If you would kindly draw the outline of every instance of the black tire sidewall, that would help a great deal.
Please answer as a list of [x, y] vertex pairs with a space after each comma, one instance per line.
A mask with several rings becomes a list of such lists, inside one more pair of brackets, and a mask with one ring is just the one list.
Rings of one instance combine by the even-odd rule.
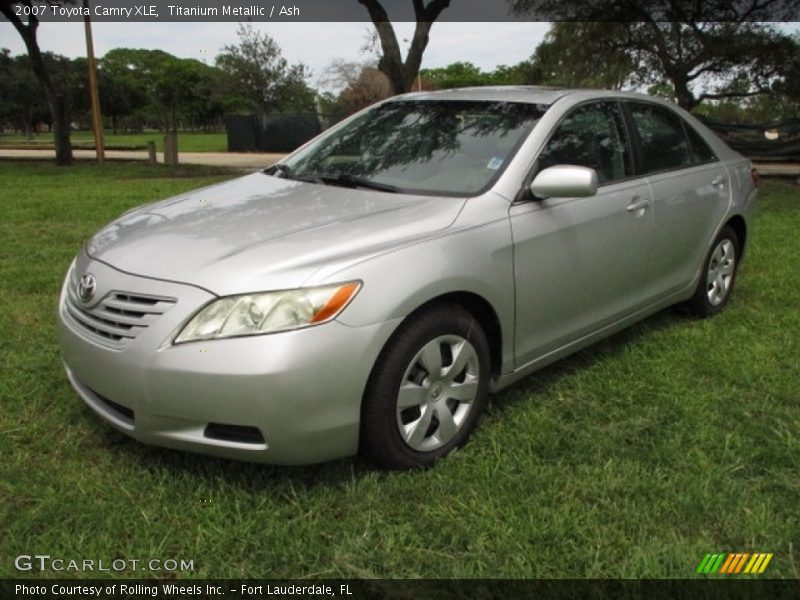
[[[715, 239], [706, 255], [702, 273], [693, 297], [690, 301], [690, 308], [695, 315], [702, 317], [709, 317], [718, 313], [727, 305], [735, 286], [739, 266], [740, 252], [740, 245], [737, 232], [727, 224], [720, 232]], [[712, 255], [721, 242], [726, 239], [730, 240], [734, 248], [734, 269], [728, 293], [720, 304], [714, 305], [709, 301], [707, 293], [707, 281]]]
[[[383, 467], [402, 469], [428, 467], [464, 443], [476, 425], [487, 403], [490, 372], [490, 355], [488, 341], [477, 320], [460, 306], [440, 306], [422, 310], [407, 319], [394, 334], [381, 353], [370, 376], [363, 401], [361, 420], [360, 450], [367, 458]], [[437, 337], [449, 334], [458, 335], [468, 340], [476, 350], [479, 362], [479, 385], [477, 395], [467, 419], [453, 439], [440, 448], [429, 452], [418, 452], [409, 447], [401, 437], [396, 424], [396, 404], [402, 378], [414, 357], [424, 345]]]

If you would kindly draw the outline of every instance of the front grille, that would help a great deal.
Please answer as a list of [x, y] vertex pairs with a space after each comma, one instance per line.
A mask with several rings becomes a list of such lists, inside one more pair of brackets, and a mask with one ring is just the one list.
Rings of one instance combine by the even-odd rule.
[[77, 282], [73, 280], [68, 286], [64, 310], [73, 323], [87, 332], [97, 340], [113, 346], [125, 346], [175, 304], [176, 298], [154, 296], [121, 291], [111, 291], [98, 302], [88, 307], [76, 296]]

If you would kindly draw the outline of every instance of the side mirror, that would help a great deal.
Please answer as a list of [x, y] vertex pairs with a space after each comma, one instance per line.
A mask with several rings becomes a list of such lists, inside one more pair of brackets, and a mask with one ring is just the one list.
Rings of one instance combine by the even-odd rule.
[[584, 197], [592, 196], [596, 194], [598, 183], [596, 170], [590, 168], [572, 165], [556, 165], [545, 169], [538, 173], [529, 187], [534, 196], [543, 199], [551, 198]]

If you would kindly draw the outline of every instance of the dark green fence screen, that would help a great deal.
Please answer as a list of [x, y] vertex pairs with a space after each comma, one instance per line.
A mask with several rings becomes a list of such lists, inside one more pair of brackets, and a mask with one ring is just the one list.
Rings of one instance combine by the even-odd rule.
[[702, 119], [705, 124], [719, 135], [730, 146], [744, 155], [752, 159], [783, 161], [793, 161], [800, 160], [800, 119], [796, 119], [772, 124], [748, 125], [728, 124]]
[[290, 152], [318, 134], [322, 130], [316, 113], [296, 113], [280, 115], [229, 115], [226, 119], [226, 126], [228, 141], [228, 152]]

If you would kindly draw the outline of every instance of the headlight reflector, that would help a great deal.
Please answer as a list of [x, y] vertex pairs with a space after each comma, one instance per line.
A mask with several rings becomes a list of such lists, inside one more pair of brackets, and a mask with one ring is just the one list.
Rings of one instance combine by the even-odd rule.
[[241, 295], [224, 297], [210, 303], [193, 316], [176, 338], [174, 343], [271, 333], [301, 328], [326, 322], [336, 317], [353, 298], [361, 287], [360, 281], [294, 290]]

